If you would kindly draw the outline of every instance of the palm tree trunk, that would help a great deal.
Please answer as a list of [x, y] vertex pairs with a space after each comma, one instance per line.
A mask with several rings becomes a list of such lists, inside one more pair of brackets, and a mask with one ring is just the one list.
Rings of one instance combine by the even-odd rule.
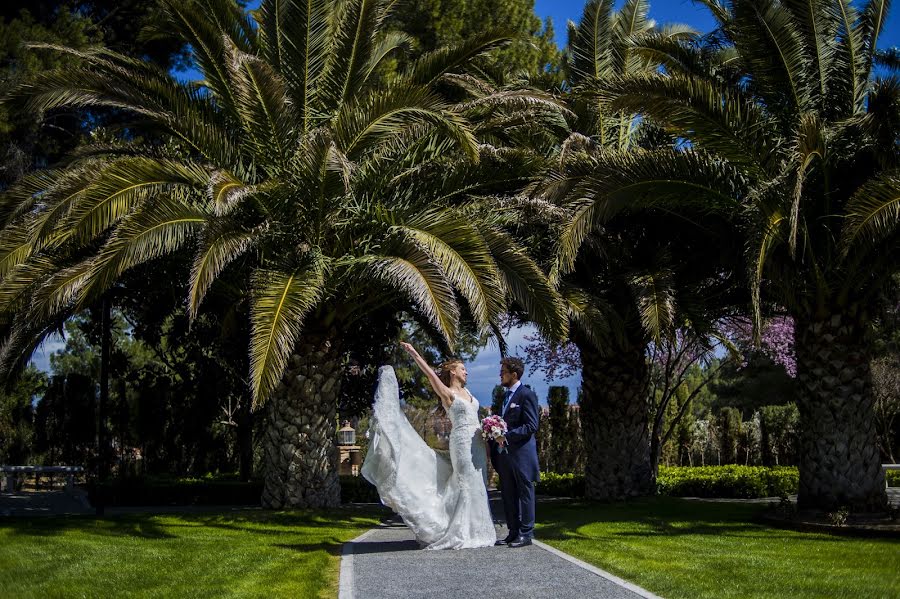
[[875, 434], [874, 401], [868, 352], [863, 337], [864, 326], [856, 319], [847, 314], [835, 314], [829, 319], [814, 321], [796, 321], [797, 378], [799, 383], [800, 439], [800, 485], [798, 503], [800, 507], [830, 510], [845, 506], [855, 511], [881, 511], [887, 507], [884, 476], [880, 464]]
[[276, 509], [332, 507], [340, 505], [340, 489], [335, 441], [336, 429], [336, 408], [341, 378], [340, 355], [334, 335], [309, 335], [300, 340], [290, 360], [282, 380], [268, 401], [265, 440], [265, 483], [262, 498], [263, 507]]
[[253, 474], [253, 428], [254, 416], [251, 410], [250, 400], [248, 396], [241, 398], [241, 405], [238, 411], [238, 423], [237, 430], [239, 461], [239, 476], [241, 481], [249, 481]]
[[598, 500], [617, 500], [650, 494], [654, 484], [650, 460], [650, 448], [648, 436], [649, 406], [647, 396], [649, 372], [643, 351], [633, 350], [602, 357], [589, 343], [579, 345], [582, 357], [582, 395], [580, 412], [586, 458], [586, 496]]

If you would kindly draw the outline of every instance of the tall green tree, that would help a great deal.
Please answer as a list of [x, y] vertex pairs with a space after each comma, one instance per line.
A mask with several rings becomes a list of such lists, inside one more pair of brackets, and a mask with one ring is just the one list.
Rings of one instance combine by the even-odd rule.
[[[719, 24], [717, 33], [700, 46], [662, 40], [647, 52], [665, 64], [665, 72], [626, 78], [607, 87], [604, 94], [609, 109], [638, 111], [689, 143], [692, 149], [680, 152], [671, 159], [684, 168], [664, 182], [644, 175], [634, 178], [647, 188], [647, 197], [676, 185], [692, 189], [683, 202], [728, 196], [740, 210], [734, 215], [742, 226], [757, 326], [768, 304], [782, 307], [794, 318], [801, 424], [799, 505], [827, 509], [845, 505], [861, 510], [883, 510], [887, 500], [876, 446], [869, 350], [865, 335], [868, 320], [877, 309], [882, 290], [899, 267], [895, 255], [900, 241], [900, 80], [890, 71], [897, 63], [876, 49], [887, 19], [889, 1], [871, 0], [859, 5], [842, 0], [787, 2], [771, 0], [705, 1]], [[889, 75], [874, 79], [873, 67], [882, 60]]]
[[208, 291], [228, 272], [238, 272], [250, 319], [249, 382], [255, 406], [266, 405], [264, 506], [271, 507], [334, 506], [340, 501], [333, 436], [345, 340], [385, 305], [412, 310], [452, 347], [462, 306], [470, 312], [479, 332], [495, 329], [508, 294], [520, 303], [539, 307], [558, 335], [565, 329], [560, 298], [528, 255], [503, 229], [502, 211], [488, 211], [468, 201], [468, 189], [484, 153], [463, 110], [444, 101], [432, 88], [440, 76], [505, 43], [504, 37], [486, 32], [460, 45], [426, 54], [389, 83], [379, 78], [380, 65], [404, 40], [384, 30], [392, 1], [364, 0], [343, 2], [267, 0], [250, 16], [231, 0], [203, 0], [187, 3], [166, 1], [167, 26], [191, 47], [203, 86], [179, 82], [161, 69], [105, 49], [84, 52], [59, 48], [82, 59], [81, 68], [45, 74], [19, 94], [28, 107], [44, 110], [65, 106], [110, 106], [132, 114], [140, 126], [172, 136], [169, 144], [98, 144], [85, 149], [65, 168], [35, 173], [3, 197], [7, 225], [0, 236], [0, 305], [14, 314], [1, 357], [8, 367], [27, 354], [49, 319], [84, 308], [109, 289], [129, 268], [184, 249], [194, 253], [187, 303], [189, 315], [195, 318]]
[[517, 37], [510, 46], [494, 52], [487, 62], [511, 73], [525, 72], [535, 74], [547, 69], [558, 67], [559, 54], [555, 44], [553, 26], [549, 19], [543, 23], [534, 12], [534, 0], [403, 0], [389, 19], [390, 26], [408, 34], [413, 41], [412, 55], [433, 51], [444, 46], [458, 44], [477, 35], [486, 30], [504, 30]]
[[[630, 0], [617, 12], [610, 1], [594, 0], [587, 3], [579, 25], [571, 25], [564, 71], [571, 90], [568, 104], [574, 116], [572, 132], [560, 145], [557, 164], [538, 187], [537, 195], [562, 213], [558, 227], [554, 275], [570, 305], [571, 340], [578, 348], [582, 362], [581, 423], [586, 449], [586, 493], [594, 499], [620, 499], [653, 492], [656, 470], [650, 449], [650, 370], [647, 360], [648, 344], [672, 338], [680, 327], [694, 328], [697, 339], [708, 339], [719, 306], [728, 304], [735, 277], [726, 260], [740, 251], [724, 234], [728, 229], [725, 219], [708, 220], [698, 227], [703, 208], [682, 211], [648, 210], [639, 201], [645, 190], [628, 184], [635, 177], [652, 176], [664, 181], [672, 172], [675, 140], [628, 111], [608, 110], [595, 99], [599, 90], [624, 77], [648, 76], [658, 70], [658, 61], [638, 51], [648, 42], [693, 39], [695, 32], [683, 26], [656, 27], [649, 18], [649, 2]], [[719, 247], [718, 259], [713, 260], [708, 250], [713, 243]], [[672, 187], [659, 196], [683, 193], [685, 189]]]
[[[91, 31], [91, 22], [84, 17], [65, 10], [57, 13], [45, 22], [39, 22], [27, 11], [0, 22], [0, 96], [9, 94], [17, 87], [40, 73], [77, 64], [77, 58], [28, 47], [29, 42], [62, 44], [83, 49], [98, 39]], [[83, 131], [81, 115], [63, 111], [44, 121], [41, 115], [33, 112], [15, 111], [3, 105], [0, 109], [0, 189], [4, 189], [36, 166], [45, 166], [56, 161], [80, 142]]]
[[28, 463], [35, 458], [34, 437], [34, 402], [45, 393], [48, 382], [46, 374], [30, 365], [9, 387], [0, 391], [0, 462], [13, 465], [20, 465]]

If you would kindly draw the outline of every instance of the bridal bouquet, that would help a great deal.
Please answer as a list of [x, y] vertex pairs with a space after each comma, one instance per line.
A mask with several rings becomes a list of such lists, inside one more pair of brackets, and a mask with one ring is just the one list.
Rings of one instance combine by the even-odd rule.
[[[482, 419], [481, 423], [483, 436], [486, 440], [491, 439], [495, 441], [501, 441], [505, 442], [505, 434], [507, 431], [507, 423], [498, 415], [492, 415]], [[499, 451], [502, 453], [507, 451], [505, 444], [499, 446]]]

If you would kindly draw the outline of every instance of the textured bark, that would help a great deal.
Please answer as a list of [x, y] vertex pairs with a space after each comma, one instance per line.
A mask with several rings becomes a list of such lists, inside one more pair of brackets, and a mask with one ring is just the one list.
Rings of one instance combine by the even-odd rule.
[[237, 430], [239, 457], [239, 476], [241, 481], [247, 481], [251, 480], [253, 472], [253, 415], [251, 408], [249, 396], [242, 398], [241, 406], [238, 411], [238, 423]]
[[586, 457], [586, 496], [596, 500], [617, 500], [650, 494], [654, 483], [650, 459], [649, 433], [648, 429], [649, 407], [647, 395], [649, 371], [643, 351], [634, 350], [604, 357], [586, 343], [581, 349], [583, 367], [582, 378], [581, 421]]
[[338, 506], [340, 502], [340, 489], [335, 441], [337, 399], [341, 380], [340, 355], [333, 336], [323, 337], [307, 337], [300, 340], [290, 360], [282, 380], [267, 402], [265, 443], [265, 482], [261, 505], [267, 508], [313, 508]]
[[845, 506], [854, 511], [881, 511], [887, 507], [884, 477], [880, 464], [875, 432], [874, 405], [869, 356], [863, 337], [863, 327], [857, 320], [845, 315], [838, 314], [828, 319], [810, 322], [796, 321], [797, 378], [799, 383], [800, 439], [800, 485], [798, 503], [800, 507], [830, 510]]

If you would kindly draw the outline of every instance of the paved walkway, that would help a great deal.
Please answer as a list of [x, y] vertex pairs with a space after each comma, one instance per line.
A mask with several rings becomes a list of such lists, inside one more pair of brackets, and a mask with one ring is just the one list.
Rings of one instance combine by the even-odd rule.
[[[455, 599], [481, 599], [492, 596], [508, 596], [532, 599], [634, 599], [655, 596], [644, 590], [539, 542], [529, 547], [520, 548], [496, 547], [455, 551], [421, 551], [411, 531], [397, 518], [344, 545], [340, 581], [340, 599], [401, 599], [451, 597]], [[495, 516], [502, 511], [496, 496], [491, 499]], [[506, 536], [508, 530], [503, 526], [498, 529], [499, 538]]]

